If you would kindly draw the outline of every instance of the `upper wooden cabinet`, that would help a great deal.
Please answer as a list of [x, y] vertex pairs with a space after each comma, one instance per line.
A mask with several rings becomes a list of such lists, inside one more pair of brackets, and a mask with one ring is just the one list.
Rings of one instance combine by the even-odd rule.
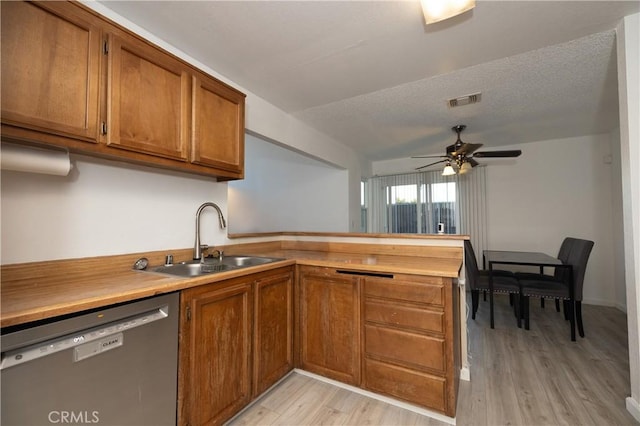
[[111, 146], [183, 161], [187, 160], [189, 125], [189, 93], [190, 77], [186, 68], [181, 62], [133, 38], [124, 38], [109, 34], [107, 48], [108, 54], [108, 73], [107, 94], [108, 106], [106, 134], [107, 144]]
[[40, 4], [14, 1], [1, 2], [1, 37], [2, 41], [1, 58], [1, 87], [2, 91], [1, 110], [2, 122], [20, 128], [28, 129], [48, 135], [57, 135], [97, 143], [99, 135], [99, 97], [101, 46], [101, 28], [76, 12], [80, 9], [56, 2]]
[[244, 96], [226, 87], [215, 80], [194, 76], [192, 86], [192, 110], [193, 114], [192, 129], [191, 162], [198, 164], [205, 165], [240, 173], [243, 169], [244, 157]]
[[21, 2], [2, 2], [2, 136], [13, 141], [48, 144], [65, 147], [77, 152], [217, 177], [224, 180], [244, 178], [244, 110], [245, 95], [75, 2]]

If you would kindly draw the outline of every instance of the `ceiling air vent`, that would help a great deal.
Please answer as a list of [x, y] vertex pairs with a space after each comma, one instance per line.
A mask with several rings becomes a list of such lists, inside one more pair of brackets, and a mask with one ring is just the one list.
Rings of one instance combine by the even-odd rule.
[[481, 93], [476, 93], [461, 97], [450, 99], [447, 102], [449, 107], [452, 108], [472, 104], [480, 102], [481, 98]]

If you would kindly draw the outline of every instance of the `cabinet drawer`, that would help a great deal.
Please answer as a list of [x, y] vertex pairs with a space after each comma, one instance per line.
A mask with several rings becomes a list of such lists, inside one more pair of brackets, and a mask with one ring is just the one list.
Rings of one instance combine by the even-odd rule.
[[438, 338], [367, 324], [365, 327], [365, 351], [367, 355], [384, 358], [393, 362], [413, 367], [422, 367], [434, 370], [438, 372], [445, 373], [445, 344], [444, 339]]
[[392, 396], [409, 402], [414, 403], [437, 410], [442, 412], [446, 412], [446, 379], [419, 372], [369, 359], [365, 359], [364, 366], [365, 387], [372, 391]]
[[389, 303], [385, 301], [373, 299], [367, 299], [365, 302], [365, 321], [392, 325], [402, 327], [406, 327], [429, 332], [444, 333], [444, 312], [435, 310], [418, 308], [413, 306], [401, 305], [396, 302]]
[[373, 279], [367, 278], [365, 285], [365, 296], [371, 296], [419, 303], [423, 303], [440, 306], [444, 306], [444, 285], [419, 282], [403, 281], [395, 279]]

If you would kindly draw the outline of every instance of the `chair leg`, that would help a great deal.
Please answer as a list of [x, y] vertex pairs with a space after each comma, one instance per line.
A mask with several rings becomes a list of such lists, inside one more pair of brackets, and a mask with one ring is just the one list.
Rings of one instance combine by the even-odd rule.
[[524, 326], [525, 330], [529, 330], [530, 328], [529, 313], [529, 296], [521, 296], [522, 306], [521, 310], [522, 309], [524, 320]]
[[[521, 303], [521, 299], [519, 294], [516, 294], [510, 293], [510, 300], [515, 302], [511, 304], [514, 306], [514, 311], [517, 321], [517, 326], [518, 328], [522, 328], [522, 316]], [[516, 300], [516, 296], [518, 296], [517, 298]]]
[[584, 331], [582, 319], [582, 316], [581, 301], [576, 301], [575, 304], [576, 309], [575, 310], [575, 314], [577, 322], [578, 330], [580, 337], [584, 338]]
[[514, 306], [514, 304], [513, 297], [514, 297], [513, 293], [509, 293], [509, 302], [510, 306]]
[[540, 299], [540, 304], [541, 308], [544, 308], [545, 306], [545, 300], [542, 296]]
[[570, 324], [571, 340], [572, 341], [576, 341], [575, 334], [575, 302], [573, 299], [568, 301], [567, 306], [568, 304], [568, 311]]
[[560, 310], [559, 299], [557, 298], [556, 297], [555, 302], [556, 312], [560, 312]]
[[485, 289], [483, 292], [483, 301], [487, 302], [486, 301], [487, 299], [486, 295], [487, 297], [487, 292]]
[[563, 307], [565, 320], [569, 320], [569, 301], [567, 300], [563, 300]]
[[479, 303], [479, 291], [477, 290], [471, 290], [472, 302], [472, 319], [475, 320], [478, 307]]
[[490, 328], [493, 329], [494, 329], [494, 297], [493, 291], [489, 291], [490, 314]]

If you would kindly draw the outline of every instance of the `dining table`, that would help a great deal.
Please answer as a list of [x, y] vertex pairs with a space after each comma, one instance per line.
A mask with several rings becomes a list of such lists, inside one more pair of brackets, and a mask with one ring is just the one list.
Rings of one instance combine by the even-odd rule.
[[[557, 257], [540, 252], [516, 251], [494, 250], [483, 250], [483, 261], [484, 269], [488, 269], [489, 272], [490, 304], [493, 304], [493, 270], [495, 265], [503, 265], [534, 266], [539, 268], [540, 274], [543, 274], [545, 267], [555, 267], [566, 268], [569, 270], [568, 279], [569, 288], [570, 308], [569, 316], [571, 331], [571, 341], [575, 341], [575, 290], [573, 282], [573, 268], [571, 264], [565, 264]], [[491, 312], [490, 323], [492, 328], [494, 328], [494, 323], [493, 312]], [[520, 316], [524, 313], [521, 305]], [[522, 299], [522, 290], [520, 295]]]

